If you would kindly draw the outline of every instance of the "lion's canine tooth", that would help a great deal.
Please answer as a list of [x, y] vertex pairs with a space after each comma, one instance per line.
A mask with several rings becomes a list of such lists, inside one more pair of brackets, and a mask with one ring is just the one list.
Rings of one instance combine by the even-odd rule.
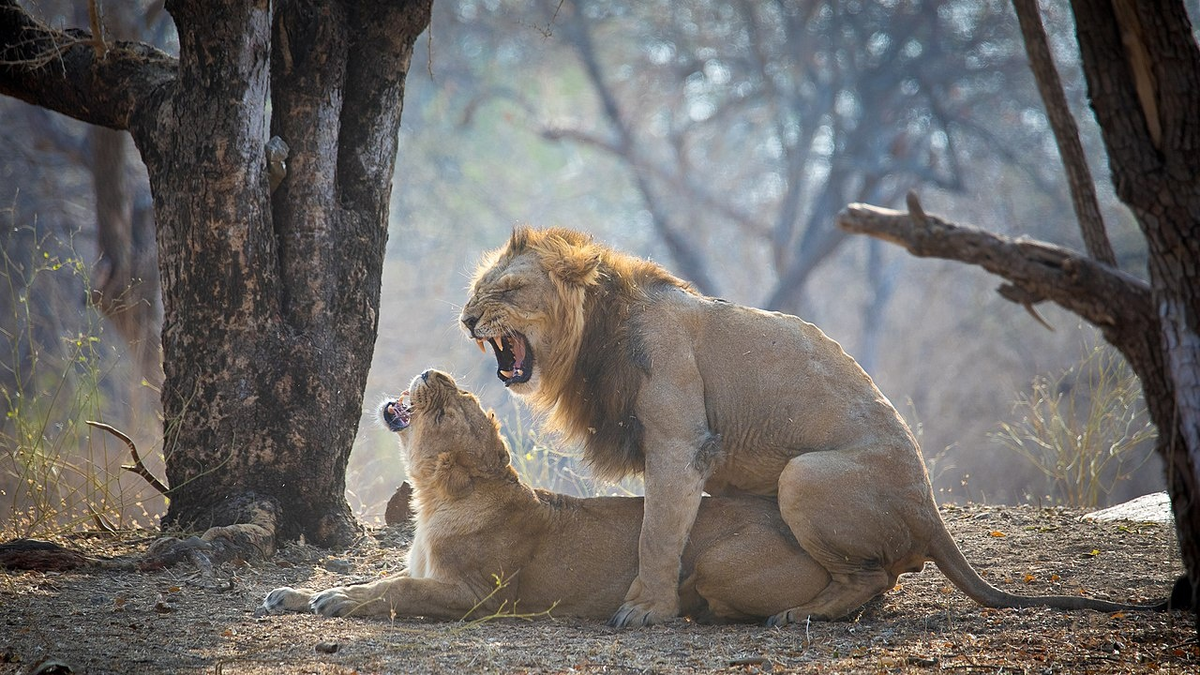
[[499, 372], [506, 378], [511, 378], [513, 374], [512, 371], [502, 370]]
[[523, 369], [517, 368], [514, 372], [515, 376], [519, 377], [523, 375]]
[[478, 347], [482, 353], [486, 354], [486, 349], [484, 344], [484, 340], [478, 339], [476, 341]]

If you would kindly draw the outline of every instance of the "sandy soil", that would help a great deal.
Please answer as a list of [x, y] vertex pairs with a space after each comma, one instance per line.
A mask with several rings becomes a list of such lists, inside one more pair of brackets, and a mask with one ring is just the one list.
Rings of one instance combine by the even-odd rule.
[[[254, 611], [268, 590], [283, 585], [321, 588], [389, 573], [399, 567], [412, 533], [393, 528], [372, 531], [350, 550], [334, 553], [300, 545], [287, 546], [272, 561], [217, 567], [208, 576], [187, 564], [156, 573], [86, 572], [0, 572], [0, 673], [461, 673], [465, 672], [596, 673], [818, 673], [1199, 672], [1200, 656], [1191, 613], [1117, 613], [983, 609], [951, 587], [935, 566], [902, 578], [900, 587], [873, 601], [850, 620], [770, 629], [758, 625], [704, 626], [686, 622], [635, 630], [613, 629], [598, 623], [553, 619], [495, 619], [475, 624], [323, 618], [298, 614], [263, 616]], [[945, 519], [969, 559], [994, 583], [1017, 593], [1083, 593], [1120, 601], [1149, 602], [1165, 597], [1181, 568], [1170, 524], [1081, 521], [1078, 512], [1061, 509], [969, 506], [944, 508]], [[95, 555], [115, 555], [144, 549], [151, 539], [145, 533], [76, 535], [62, 542]]]

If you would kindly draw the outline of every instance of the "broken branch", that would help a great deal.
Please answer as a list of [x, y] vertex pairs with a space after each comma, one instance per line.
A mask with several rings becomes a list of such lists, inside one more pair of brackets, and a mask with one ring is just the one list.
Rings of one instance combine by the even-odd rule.
[[146, 468], [132, 439], [120, 431], [109, 425], [103, 423], [87, 420], [86, 425], [101, 429], [110, 433], [125, 442], [130, 450], [134, 463], [130, 465], [121, 465], [122, 469], [135, 473], [144, 479], [161, 494], [168, 495], [169, 489]]

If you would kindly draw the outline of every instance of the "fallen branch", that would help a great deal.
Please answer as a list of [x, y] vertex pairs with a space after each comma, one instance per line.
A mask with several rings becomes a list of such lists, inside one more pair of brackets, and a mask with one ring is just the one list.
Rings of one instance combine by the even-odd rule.
[[248, 522], [210, 528], [200, 536], [193, 535], [183, 539], [167, 536], [155, 540], [144, 553], [109, 558], [90, 556], [53, 542], [33, 539], [16, 539], [0, 544], [0, 569], [54, 571], [95, 568], [134, 572], [144, 572], [162, 569], [189, 561], [211, 585], [214, 574], [213, 566], [236, 560], [269, 559], [275, 553], [275, 532], [279, 509], [272, 501], [247, 497], [242, 511]]
[[169, 488], [164, 484], [146, 468], [132, 439], [112, 426], [103, 423], [87, 420], [87, 425], [104, 430], [124, 441], [129, 448], [134, 462], [132, 465], [122, 465], [121, 468], [139, 475], [161, 494], [169, 497]]

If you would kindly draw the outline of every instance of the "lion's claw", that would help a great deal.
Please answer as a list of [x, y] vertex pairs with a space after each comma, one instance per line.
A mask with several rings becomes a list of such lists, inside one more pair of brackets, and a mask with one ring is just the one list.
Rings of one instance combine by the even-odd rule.
[[617, 611], [609, 621], [608, 625], [614, 627], [640, 627], [663, 623], [675, 618], [675, 614], [663, 615], [652, 608], [640, 604], [627, 602]]
[[769, 617], [766, 623], [767, 627], [782, 627], [793, 623], [790, 615], [790, 611], [784, 611]]
[[311, 592], [287, 587], [280, 587], [269, 592], [260, 607], [268, 613], [277, 613], [285, 611], [309, 611]]
[[309, 607], [313, 613], [325, 616], [336, 617], [344, 616], [357, 604], [347, 596], [346, 588], [336, 587], [314, 594], [309, 602]]

